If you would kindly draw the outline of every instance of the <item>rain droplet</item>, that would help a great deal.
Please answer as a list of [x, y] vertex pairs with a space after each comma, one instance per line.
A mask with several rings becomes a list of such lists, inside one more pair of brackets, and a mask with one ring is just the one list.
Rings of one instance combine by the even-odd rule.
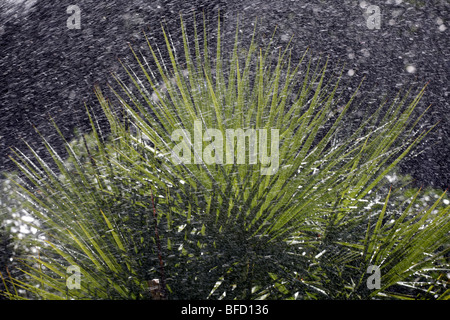
[[414, 73], [416, 72], [416, 68], [412, 65], [410, 65], [406, 67], [406, 71], [409, 73]]
[[370, 53], [368, 49], [362, 49], [361, 52], [364, 57], [369, 57], [370, 55]]

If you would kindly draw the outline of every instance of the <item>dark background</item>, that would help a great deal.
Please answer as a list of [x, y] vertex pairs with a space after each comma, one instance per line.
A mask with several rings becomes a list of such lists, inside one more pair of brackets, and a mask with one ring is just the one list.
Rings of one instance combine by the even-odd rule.
[[[238, 13], [240, 17], [241, 37], [248, 40], [253, 32], [253, 23], [257, 17], [261, 33], [270, 36], [277, 25], [276, 42], [286, 44], [293, 33], [293, 56], [300, 57], [309, 45], [312, 52], [330, 57], [330, 61], [346, 64], [343, 80], [351, 94], [362, 78], [366, 77], [358, 98], [366, 102], [360, 107], [370, 110], [385, 96], [393, 97], [400, 89], [405, 90], [412, 85], [419, 89], [429, 82], [425, 95], [416, 112], [421, 112], [433, 104], [423, 121], [425, 128], [439, 121], [439, 125], [402, 165], [402, 172], [413, 175], [416, 185], [432, 186], [446, 189], [450, 184], [450, 133], [449, 101], [450, 49], [449, 37], [450, 27], [449, 0], [429, 1], [312, 1], [261, 0], [249, 1], [188, 1], [102, 0], [58, 1], [40, 0], [24, 1], [0, 0], [0, 171], [13, 170], [15, 165], [8, 159], [11, 145], [26, 150], [23, 140], [42, 151], [40, 139], [33, 129], [33, 124], [53, 144], [61, 148], [61, 142], [47, 118], [52, 117], [69, 140], [76, 126], [86, 131], [88, 125], [84, 102], [91, 106], [100, 114], [100, 107], [96, 104], [92, 86], [97, 83], [104, 87], [113, 80], [109, 73], [121, 70], [118, 58], [132, 58], [127, 42], [139, 45], [143, 43], [142, 29], [161, 42], [161, 20], [165, 21], [172, 33], [175, 42], [179, 41], [179, 13], [183, 14], [184, 19], [189, 25], [194, 13], [200, 21], [203, 11], [211, 20], [216, 21], [218, 9], [224, 22], [225, 34], [233, 37]], [[379, 5], [381, 12], [381, 29], [370, 30], [366, 25], [366, 4]], [[75, 4], [81, 8], [81, 30], [69, 30], [65, 24], [69, 16], [66, 12], [67, 6]], [[407, 72], [408, 65], [414, 66], [415, 72]], [[355, 72], [352, 77], [348, 73], [349, 68]]]

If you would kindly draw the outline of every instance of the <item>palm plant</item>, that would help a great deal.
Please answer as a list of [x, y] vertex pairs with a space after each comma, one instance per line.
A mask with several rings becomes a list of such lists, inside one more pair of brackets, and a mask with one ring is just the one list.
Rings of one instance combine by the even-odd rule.
[[[4, 277], [10, 277], [10, 269], [11, 267], [9, 259], [13, 256], [13, 251], [11, 247], [11, 239], [9, 235], [5, 230], [6, 229], [2, 227], [0, 230], [0, 272], [6, 276]], [[0, 290], [6, 291], [7, 284], [1, 281], [0, 286]], [[2, 300], [6, 297], [0, 296], [0, 300]]]
[[[35, 159], [29, 159], [17, 149], [15, 162], [28, 179], [29, 185], [19, 184], [29, 209], [43, 224], [37, 227], [43, 235], [31, 243], [39, 248], [39, 256], [24, 257], [24, 277], [12, 281], [18, 292], [4, 292], [9, 298], [142, 299], [150, 297], [149, 281], [156, 278], [161, 285], [160, 294], [171, 299], [329, 299], [414, 298], [418, 292], [404, 291], [419, 277], [439, 275], [433, 286], [423, 289], [429, 294], [448, 299], [442, 276], [448, 269], [449, 206], [439, 205], [445, 193], [431, 206], [417, 211], [413, 205], [417, 196], [392, 210], [388, 204], [394, 193], [389, 192], [381, 204], [374, 199], [386, 176], [428, 132], [416, 129], [421, 117], [414, 113], [425, 88], [410, 100], [408, 93], [389, 104], [385, 102], [350, 133], [345, 127], [355, 94], [343, 104], [338, 92], [340, 73], [330, 75], [326, 62], [315, 61], [307, 53], [295, 64], [291, 59], [289, 48], [275, 52], [272, 42], [258, 50], [256, 28], [248, 49], [240, 47], [238, 27], [231, 52], [224, 52], [219, 21], [216, 46], [210, 46], [205, 19], [202, 44], [195, 24], [191, 43], [181, 18], [181, 26], [184, 54], [180, 57], [163, 27], [168, 60], [161, 58], [160, 51], [146, 38], [155, 69], [149, 66], [148, 59], [132, 50], [138, 69], [122, 64], [128, 75], [127, 81], [115, 76], [123, 92], [110, 87], [119, 105], [106, 98], [98, 86], [95, 91], [110, 128], [110, 135], [103, 134], [94, 114], [87, 109], [93, 132], [65, 145], [70, 158], [65, 160], [41, 137], [57, 168], [52, 168], [30, 147]], [[272, 156], [271, 170], [263, 162], [251, 161], [251, 148], [255, 146], [249, 138], [222, 159], [219, 136], [227, 136], [227, 129], [254, 130], [270, 146], [271, 156], [262, 142], [258, 148], [258, 160]], [[77, 265], [81, 272], [80, 288], [69, 290], [66, 284], [68, 265]], [[366, 285], [370, 265], [380, 266], [380, 286], [372, 289]], [[191, 141], [198, 133], [200, 126], [206, 130], [204, 139]], [[272, 129], [279, 135], [263, 135], [264, 130]], [[247, 163], [238, 163], [242, 151]]]

